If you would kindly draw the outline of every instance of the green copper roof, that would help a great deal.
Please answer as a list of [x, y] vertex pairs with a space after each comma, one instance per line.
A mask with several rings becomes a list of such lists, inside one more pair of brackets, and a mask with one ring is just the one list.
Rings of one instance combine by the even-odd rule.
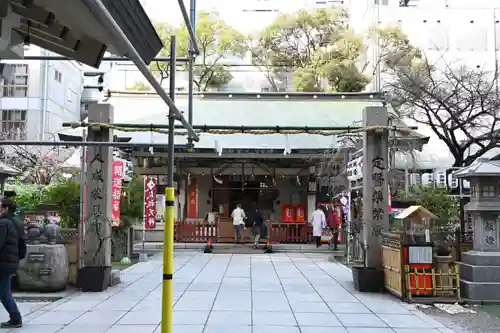
[[[359, 126], [362, 119], [362, 109], [369, 106], [381, 106], [383, 102], [372, 99], [363, 100], [314, 98], [304, 99], [287, 99], [283, 97], [279, 99], [239, 98], [204, 98], [196, 95], [193, 105], [193, 125], [259, 126], [297, 126], [301, 127], [310, 126]], [[227, 135], [218, 135], [202, 133], [200, 141], [196, 146], [202, 148], [292, 148], [329, 148], [335, 143], [334, 137], [327, 137], [307, 134], [299, 135], [284, 135], [280, 134], [264, 135], [239, 134]], [[168, 109], [160, 98], [153, 96], [124, 95], [113, 97], [108, 101], [115, 107], [115, 123], [166, 124], [167, 120]], [[150, 142], [152, 136], [148, 133], [128, 133], [127, 136], [132, 136], [134, 142]], [[176, 97], [176, 104], [187, 119], [187, 96]], [[167, 135], [155, 134], [154, 141], [167, 143]], [[185, 138], [177, 136], [176, 143], [181, 144], [186, 142]]]

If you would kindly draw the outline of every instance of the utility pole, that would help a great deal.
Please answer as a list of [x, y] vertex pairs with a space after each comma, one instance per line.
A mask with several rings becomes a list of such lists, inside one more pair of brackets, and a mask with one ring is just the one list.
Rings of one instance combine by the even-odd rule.
[[[176, 116], [173, 110], [169, 108], [168, 141], [167, 180], [167, 186], [165, 189], [165, 211], [164, 215], [165, 219], [164, 232], [163, 267], [162, 296], [162, 310], [161, 333], [172, 333], [173, 327], [173, 284], [174, 262], [174, 234], [175, 212], [175, 193], [173, 185], [174, 171], [174, 125]], [[176, 35], [171, 36], [170, 54], [171, 58], [169, 69], [169, 97], [175, 102], [175, 86], [176, 64], [175, 58], [176, 54]]]
[[[193, 123], [193, 82], [194, 76], [193, 78], [194, 60], [194, 43], [193, 39], [190, 39], [190, 47], [188, 53], [189, 53], [188, 62], [188, 122], [191, 126]], [[196, 37], [196, 0], [190, 0], [190, 12], [189, 19], [193, 32]], [[188, 137], [188, 150], [192, 150], [193, 146], [193, 141]]]

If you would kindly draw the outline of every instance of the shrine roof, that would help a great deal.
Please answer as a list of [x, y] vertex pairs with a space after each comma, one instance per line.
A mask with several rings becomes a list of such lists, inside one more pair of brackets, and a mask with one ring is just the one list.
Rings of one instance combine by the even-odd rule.
[[[306, 127], [335, 126], [344, 127], [361, 125], [363, 108], [371, 106], [383, 106], [383, 101], [379, 95], [372, 93], [340, 94], [310, 93], [289, 94], [283, 93], [207, 93], [195, 95], [193, 101], [193, 125], [224, 126], [278, 126], [282, 127], [289, 126]], [[199, 142], [194, 145], [199, 148], [255, 148], [282, 149], [286, 147], [292, 149], [323, 149], [336, 147], [336, 137], [310, 134], [296, 134], [292, 135], [276, 134], [259, 135], [245, 134], [217, 134], [201, 133]], [[157, 124], [167, 124], [168, 108], [158, 96], [150, 93], [114, 93], [107, 102], [114, 106], [114, 123]], [[122, 133], [118, 131], [117, 135], [131, 137], [131, 142], [142, 143], [167, 143], [167, 135], [147, 132], [132, 132]], [[188, 96], [180, 93], [174, 101], [187, 119]], [[175, 136], [175, 144], [185, 144], [187, 140], [185, 136]], [[60, 133], [78, 135], [82, 130], [65, 130]]]
[[500, 176], [500, 161], [495, 158], [491, 159], [483, 158], [479, 158], [470, 165], [461, 169], [457, 170], [453, 175], [458, 178], [483, 177], [496, 177]]

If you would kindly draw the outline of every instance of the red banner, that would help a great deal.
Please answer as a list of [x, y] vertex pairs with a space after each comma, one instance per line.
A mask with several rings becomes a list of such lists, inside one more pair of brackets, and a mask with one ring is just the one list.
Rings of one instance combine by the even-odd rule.
[[198, 198], [197, 193], [197, 188], [198, 190], [196, 179], [191, 177], [190, 182], [190, 183], [187, 189], [188, 191], [188, 201], [187, 212], [188, 218], [196, 218], [197, 216], [197, 210], [198, 206], [197, 201]]
[[112, 168], [112, 189], [111, 193], [112, 213], [112, 227], [119, 227], [120, 223], [120, 203], [124, 171], [124, 161], [113, 161]]
[[144, 223], [145, 229], [152, 229], [156, 228], [156, 181], [155, 177], [146, 176], [144, 183]]
[[[87, 206], [86, 202], [87, 198], [87, 179], [86, 174], [84, 178], [84, 183], [83, 200], [81, 201], [83, 205], [82, 216], [81, 215], [82, 220], [82, 224], [85, 225], [86, 219], [86, 210]], [[89, 167], [87, 165], [88, 159], [88, 152], [87, 150], [83, 150], [85, 151], [85, 170]], [[82, 172], [80, 173], [84, 172], [84, 170], [79, 171]]]

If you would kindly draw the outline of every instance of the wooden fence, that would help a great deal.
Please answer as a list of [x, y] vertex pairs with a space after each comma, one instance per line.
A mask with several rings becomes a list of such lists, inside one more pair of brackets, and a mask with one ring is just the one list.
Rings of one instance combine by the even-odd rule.
[[215, 243], [218, 241], [218, 234], [219, 234], [217, 225], [211, 225], [203, 221], [187, 221], [183, 222], [175, 222], [174, 236], [175, 242], [182, 243], [206, 243], [210, 242]]
[[[175, 223], [175, 241], [181, 243], [203, 243], [210, 242], [215, 243], [225, 241], [232, 241], [228, 239], [222, 239], [217, 224], [210, 225], [204, 221], [189, 221], [179, 222], [181, 221]], [[296, 224], [272, 223], [268, 223], [267, 237], [263, 237], [262, 241], [268, 241], [274, 244], [306, 244], [313, 243], [312, 232], [312, 227], [305, 223]]]
[[450, 256], [446, 257], [434, 257], [432, 265], [428, 267], [419, 267], [419, 265], [410, 266], [405, 260], [405, 251], [408, 250], [408, 245], [403, 244], [404, 236], [400, 234], [383, 233], [382, 250], [382, 265], [384, 272], [384, 284], [386, 289], [393, 294], [407, 301], [412, 301], [417, 298], [419, 302], [427, 302], [431, 303], [439, 301], [444, 302], [460, 300], [460, 279], [457, 261], [462, 251], [470, 249], [470, 234], [458, 231], [451, 237], [446, 238], [446, 243], [451, 252]]

